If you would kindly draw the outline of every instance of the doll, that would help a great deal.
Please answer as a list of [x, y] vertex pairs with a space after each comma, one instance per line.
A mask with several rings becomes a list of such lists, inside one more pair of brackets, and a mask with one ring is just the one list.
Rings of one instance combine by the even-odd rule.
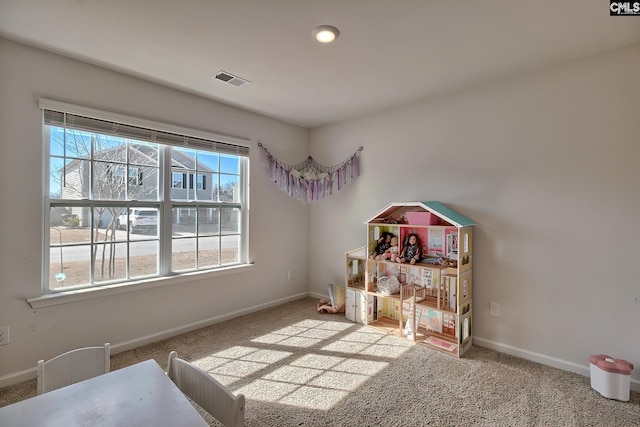
[[422, 257], [422, 248], [419, 236], [413, 233], [409, 234], [406, 240], [401, 253], [396, 260], [397, 262], [402, 263], [409, 261], [410, 265], [420, 261]]
[[390, 241], [393, 234], [387, 231], [383, 231], [377, 241], [376, 247], [371, 255], [371, 259], [376, 260], [380, 260], [382, 255], [384, 254], [386, 250], [390, 248]]
[[381, 259], [385, 260], [389, 260], [393, 262], [395, 262], [398, 256], [399, 249], [398, 246], [398, 239], [396, 236], [392, 236], [390, 242], [390, 248], [386, 250], [384, 254], [381, 255]]

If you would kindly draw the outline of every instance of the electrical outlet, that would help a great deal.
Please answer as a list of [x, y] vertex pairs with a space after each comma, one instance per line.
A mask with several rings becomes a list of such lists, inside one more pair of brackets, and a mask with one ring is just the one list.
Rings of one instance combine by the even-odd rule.
[[490, 305], [490, 316], [496, 317], [500, 317], [500, 305], [499, 303], [491, 302]]
[[9, 343], [10, 341], [9, 331], [9, 327], [5, 327], [0, 327], [0, 345], [5, 345]]
[[292, 280], [292, 273], [289, 269], [288, 274], [288, 280]]

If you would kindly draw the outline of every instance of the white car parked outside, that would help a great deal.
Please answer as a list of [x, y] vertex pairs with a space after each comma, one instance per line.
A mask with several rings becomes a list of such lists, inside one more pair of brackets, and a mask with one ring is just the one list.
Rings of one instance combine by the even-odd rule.
[[136, 208], [131, 208], [129, 211], [129, 218], [126, 213], [118, 216], [116, 220], [116, 225], [118, 229], [127, 229], [127, 223], [131, 233], [143, 230], [153, 230], [157, 229], [158, 219], [158, 213], [157, 209], [149, 208], [142, 209]]

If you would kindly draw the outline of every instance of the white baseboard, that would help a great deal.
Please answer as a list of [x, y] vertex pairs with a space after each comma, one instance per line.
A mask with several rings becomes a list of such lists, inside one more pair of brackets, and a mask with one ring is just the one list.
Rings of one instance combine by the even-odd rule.
[[[575, 363], [538, 353], [518, 348], [478, 337], [473, 335], [473, 343], [478, 346], [488, 348], [503, 353], [542, 364], [548, 366], [590, 377], [590, 365], [580, 365]], [[636, 392], [640, 392], [640, 380], [630, 378], [630, 389]]]
[[[305, 292], [299, 294], [287, 297], [224, 314], [200, 321], [140, 337], [127, 341], [119, 343], [111, 343], [111, 355], [136, 348], [159, 341], [225, 321], [280, 305], [289, 302], [308, 297], [309, 293]], [[32, 379], [37, 377], [37, 371], [35, 367], [0, 377], [0, 388], [8, 386]]]
[[37, 374], [37, 369], [35, 366], [32, 368], [24, 370], [1, 377], [0, 378], [0, 388], [8, 386], [22, 382], [27, 381], [31, 379], [36, 378]]
[[168, 338], [209, 326], [245, 315], [253, 313], [293, 301], [308, 297], [309, 294], [306, 292], [295, 295], [235, 311], [171, 329], [141, 337], [128, 341], [111, 345], [112, 354], [115, 354], [136, 348]]
[[315, 292], [309, 292], [308, 296], [311, 297], [323, 300], [329, 300], [329, 296], [327, 295], [320, 294]]

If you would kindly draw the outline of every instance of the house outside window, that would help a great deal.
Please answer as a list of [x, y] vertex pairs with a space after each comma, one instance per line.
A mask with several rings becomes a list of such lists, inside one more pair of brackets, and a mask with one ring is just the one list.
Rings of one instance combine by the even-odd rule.
[[163, 131], [163, 124], [148, 128], [110, 120], [111, 114], [41, 99], [45, 145], [49, 171], [45, 201], [49, 216], [45, 219], [49, 232], [46, 237], [44, 291], [53, 292], [147, 279], [222, 268], [246, 263], [248, 251], [246, 216], [248, 146], [216, 135], [206, 140], [199, 131], [195, 138], [187, 128], [184, 135]]

